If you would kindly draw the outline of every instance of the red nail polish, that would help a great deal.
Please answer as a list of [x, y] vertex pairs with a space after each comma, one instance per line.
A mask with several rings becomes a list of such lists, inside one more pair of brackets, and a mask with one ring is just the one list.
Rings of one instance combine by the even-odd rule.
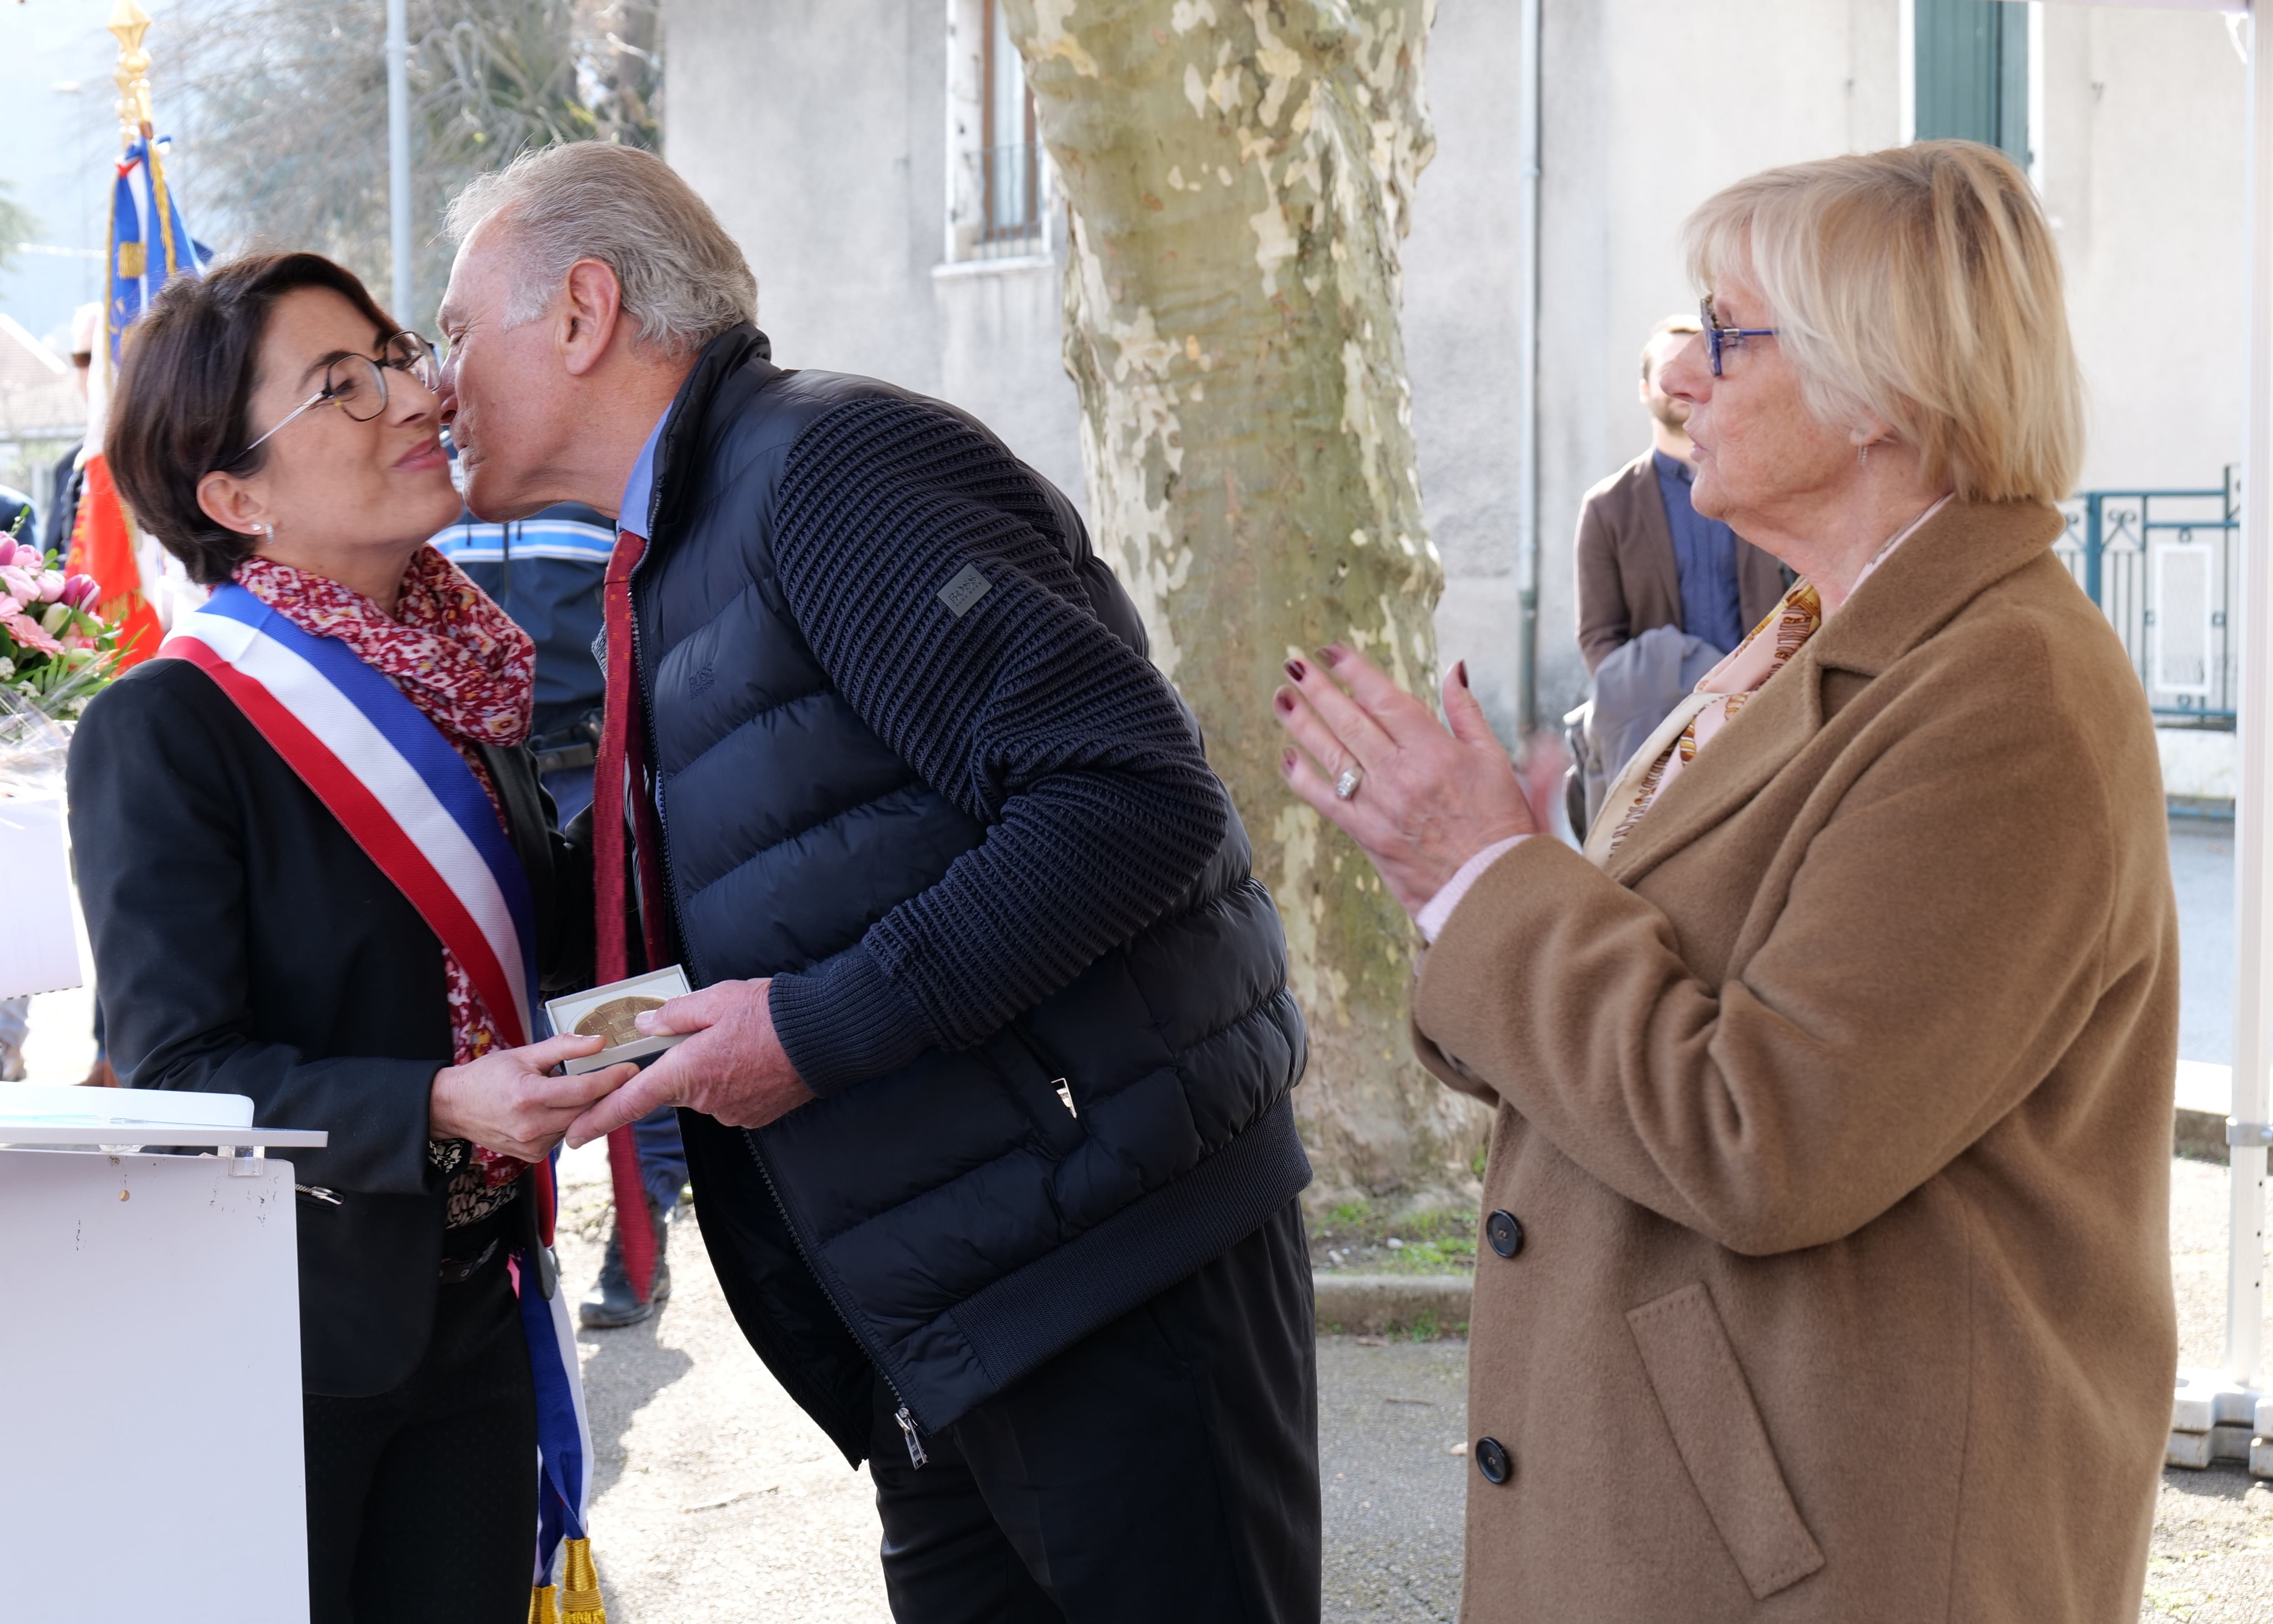
[[1304, 663], [1297, 658], [1290, 658], [1285, 664], [1285, 669], [1291, 679], [1298, 682], [1303, 680], [1307, 674], [1307, 668]]
[[1455, 674], [1460, 687], [1465, 689], [1470, 687], [1468, 675], [1464, 659], [1456, 663]]
[[1291, 775], [1295, 767], [1296, 758], [1294, 751], [1289, 749], [1282, 753], [1281, 766], [1282, 774]]
[[1274, 708], [1283, 714], [1291, 714], [1294, 707], [1294, 696], [1286, 690], [1280, 689], [1274, 695]]
[[1320, 648], [1317, 651], [1318, 658], [1330, 668], [1338, 665], [1345, 652], [1340, 645], [1330, 643]]

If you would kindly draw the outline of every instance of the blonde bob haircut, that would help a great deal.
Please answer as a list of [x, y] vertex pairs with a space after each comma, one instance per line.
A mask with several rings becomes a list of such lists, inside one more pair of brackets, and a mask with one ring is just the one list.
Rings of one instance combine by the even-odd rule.
[[1691, 275], [1707, 290], [1722, 273], [1740, 275], [1757, 286], [1814, 416], [1833, 429], [1857, 429], [1876, 417], [1921, 455], [1926, 479], [1952, 487], [1961, 501], [2057, 500], [2067, 496], [2081, 471], [2084, 440], [2082, 388], [2067, 326], [2059, 264], [2047, 223], [2022, 171], [2005, 154], [1976, 142], [1938, 140], [1767, 170], [1710, 197], [1687, 221], [1684, 237]]

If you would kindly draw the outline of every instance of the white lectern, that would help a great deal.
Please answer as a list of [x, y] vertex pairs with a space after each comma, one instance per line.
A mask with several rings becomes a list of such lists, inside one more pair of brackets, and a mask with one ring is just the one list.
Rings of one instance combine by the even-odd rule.
[[[254, 1129], [244, 1096], [0, 1084], [0, 1386], [7, 1416], [0, 1434], [0, 1559], [10, 1618], [91, 1624], [305, 1624], [308, 1618], [293, 1168], [266, 1148], [322, 1146], [322, 1132]], [[218, 1155], [138, 1154], [143, 1144], [214, 1148]]]

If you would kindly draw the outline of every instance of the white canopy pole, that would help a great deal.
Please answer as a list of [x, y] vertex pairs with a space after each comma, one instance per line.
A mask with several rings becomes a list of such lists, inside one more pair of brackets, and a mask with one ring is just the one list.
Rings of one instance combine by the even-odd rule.
[[2241, 489], [2240, 680], [2238, 708], [2241, 765], [2236, 806], [2237, 894], [2232, 1116], [2230, 1123], [2230, 1268], [2224, 1373], [2237, 1386], [2255, 1387], [2262, 1364], [2263, 1219], [2269, 1067], [2273, 1069], [2273, 1004], [2269, 1004], [2266, 975], [2273, 964], [2273, 908], [2269, 908], [2268, 814], [2273, 804], [2273, 49], [2258, 34], [2267, 0], [2261, 0], [2250, 20], [2246, 358], [2247, 384]]

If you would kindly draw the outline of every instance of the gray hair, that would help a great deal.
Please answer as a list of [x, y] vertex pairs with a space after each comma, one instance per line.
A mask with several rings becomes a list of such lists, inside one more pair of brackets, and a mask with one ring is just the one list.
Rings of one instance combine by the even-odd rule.
[[461, 243], [493, 217], [508, 230], [517, 274], [502, 320], [508, 327], [536, 320], [550, 309], [574, 264], [587, 258], [609, 265], [619, 282], [622, 308], [639, 322], [639, 342], [674, 356], [688, 355], [723, 332], [754, 320], [758, 285], [740, 250], [701, 198], [663, 159], [645, 150], [606, 142], [587, 141], [525, 151], [505, 169], [475, 177], [449, 204], [445, 225], [453, 242]]

